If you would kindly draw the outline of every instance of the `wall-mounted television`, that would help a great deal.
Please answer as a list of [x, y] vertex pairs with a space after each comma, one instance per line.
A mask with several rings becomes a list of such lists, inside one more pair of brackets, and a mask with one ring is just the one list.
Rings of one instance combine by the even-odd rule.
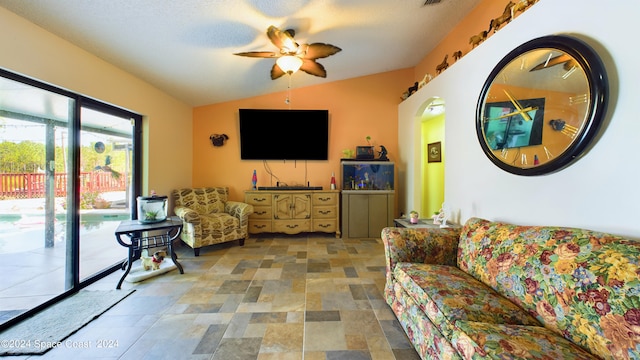
[[239, 109], [240, 151], [242, 160], [328, 160], [329, 122], [328, 110], [296, 110], [260, 109]]

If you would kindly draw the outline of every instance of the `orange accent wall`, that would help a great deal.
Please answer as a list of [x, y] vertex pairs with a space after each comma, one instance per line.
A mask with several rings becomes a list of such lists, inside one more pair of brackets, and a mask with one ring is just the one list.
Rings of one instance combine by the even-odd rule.
[[[239, 100], [197, 107], [193, 111], [193, 186], [230, 186], [230, 200], [244, 200], [244, 191], [251, 188], [251, 177], [253, 170], [257, 170], [258, 186], [275, 186], [277, 181], [291, 185], [306, 185], [307, 181], [313, 186], [320, 186], [329, 190], [331, 175], [334, 171], [339, 184], [340, 162], [343, 149], [353, 149], [357, 146], [366, 144], [366, 137], [371, 135], [371, 141], [378, 151], [381, 144], [388, 149], [388, 156], [393, 162], [398, 151], [398, 106], [402, 92], [408, 88], [414, 75], [413, 68], [405, 69], [300, 88], [291, 88], [291, 109], [329, 109], [329, 161], [267, 161], [268, 167], [277, 178], [270, 176], [262, 161], [240, 160], [238, 108], [286, 109], [286, 91]], [[229, 138], [223, 147], [214, 147], [209, 140], [210, 134], [227, 134]], [[292, 76], [310, 76], [302, 72]], [[275, 81], [288, 81], [284, 78]]]
[[[491, 19], [497, 18], [504, 12], [509, 0], [485, 0], [480, 3], [423, 59], [415, 68], [415, 81], [421, 81], [426, 73], [436, 76], [436, 67], [443, 62], [445, 55], [449, 56], [447, 60], [449, 66], [453, 66], [455, 62], [453, 55], [454, 52], [461, 51], [463, 57], [472, 50], [472, 46], [470, 42], [471, 37], [489, 29]], [[487, 38], [493, 35], [495, 31], [491, 30], [488, 34]], [[501, 28], [502, 30], [509, 24], [503, 24]], [[514, 15], [514, 19], [521, 14], [520, 12]]]

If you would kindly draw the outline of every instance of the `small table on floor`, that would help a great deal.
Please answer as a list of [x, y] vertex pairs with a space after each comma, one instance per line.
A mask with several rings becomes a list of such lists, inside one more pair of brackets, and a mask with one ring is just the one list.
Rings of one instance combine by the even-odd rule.
[[[440, 228], [440, 225], [433, 224], [433, 219], [419, 219], [417, 224], [411, 224], [407, 218], [400, 218], [398, 219], [394, 219], [394, 224], [396, 227], [409, 228]], [[458, 228], [461, 226], [456, 224], [447, 223], [447, 228]]]
[[[119, 244], [128, 248], [128, 259], [122, 264], [122, 268], [125, 272], [118, 283], [116, 289], [120, 289], [123, 281], [131, 270], [133, 262], [139, 258], [142, 250], [152, 248], [167, 246], [167, 250], [173, 262], [179, 270], [182, 275], [184, 271], [178, 260], [173, 249], [173, 241], [178, 238], [183, 226], [182, 220], [176, 216], [171, 216], [164, 221], [156, 223], [149, 223], [145, 224], [141, 223], [137, 220], [128, 220], [122, 221], [115, 231], [115, 235]], [[143, 236], [143, 232], [148, 232], [161, 233], [157, 235], [147, 235]], [[123, 237], [128, 238], [128, 241], [123, 240]]]

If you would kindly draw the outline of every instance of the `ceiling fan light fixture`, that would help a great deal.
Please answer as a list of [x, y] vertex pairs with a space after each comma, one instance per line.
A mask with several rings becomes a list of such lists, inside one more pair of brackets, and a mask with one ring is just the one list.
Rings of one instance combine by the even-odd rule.
[[290, 75], [298, 71], [303, 64], [303, 60], [297, 56], [289, 55], [285, 55], [280, 57], [276, 60], [276, 64], [281, 68], [281, 70]]

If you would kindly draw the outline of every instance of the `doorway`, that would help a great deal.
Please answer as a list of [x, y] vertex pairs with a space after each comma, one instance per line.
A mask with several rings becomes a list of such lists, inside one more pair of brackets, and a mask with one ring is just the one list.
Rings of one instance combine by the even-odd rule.
[[441, 98], [432, 98], [428, 100], [421, 117], [420, 129], [421, 133], [420, 152], [421, 150], [421, 192], [422, 196], [420, 213], [422, 218], [429, 218], [441, 209], [444, 199], [444, 190], [445, 132], [445, 101]]

